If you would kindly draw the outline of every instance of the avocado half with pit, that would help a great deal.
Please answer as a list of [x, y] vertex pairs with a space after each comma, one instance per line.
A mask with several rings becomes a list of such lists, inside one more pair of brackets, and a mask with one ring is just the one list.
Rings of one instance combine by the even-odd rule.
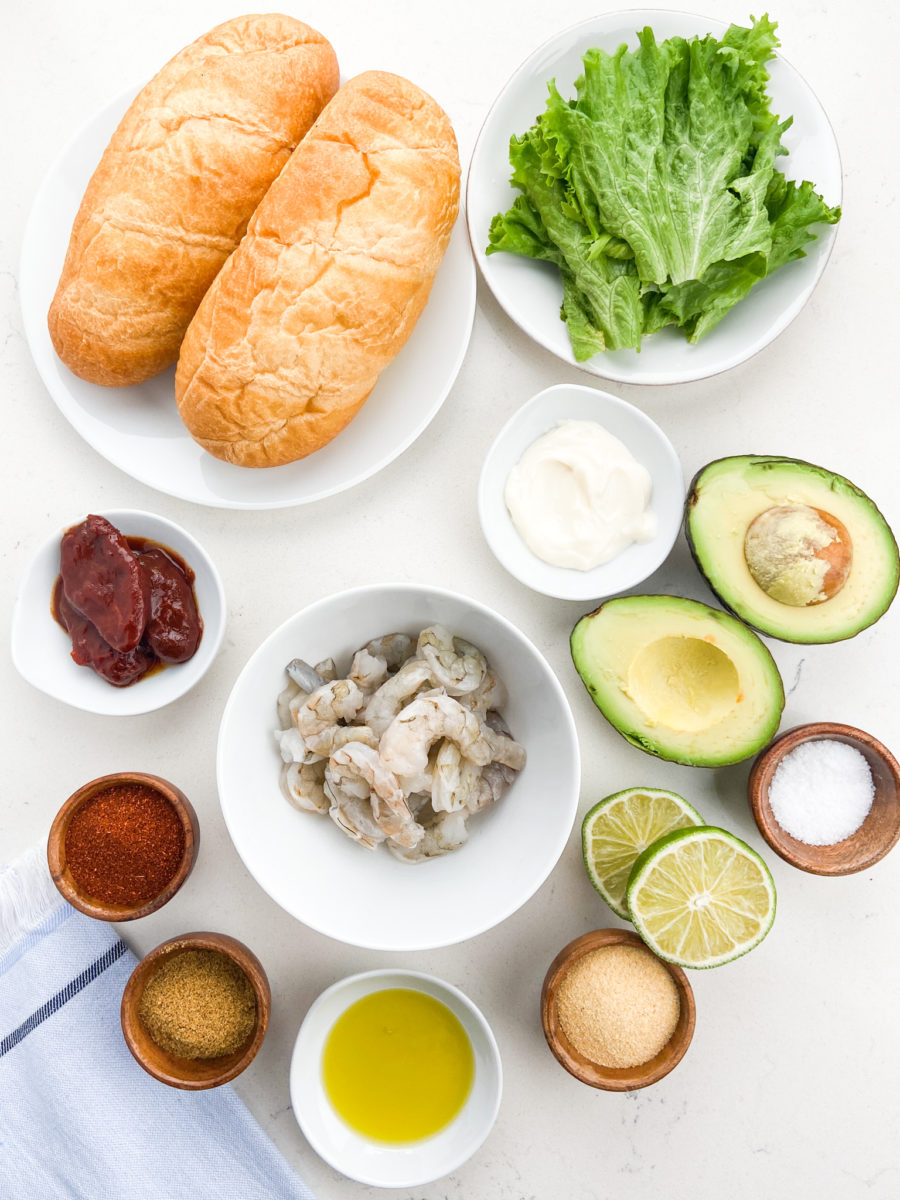
[[850, 638], [877, 620], [892, 603], [900, 578], [900, 555], [891, 529], [871, 499], [847, 479], [826, 469], [796, 459], [746, 455], [712, 461], [695, 475], [686, 500], [685, 531], [694, 560], [720, 602], [759, 631], [782, 640], [799, 643], [827, 643]]
[[577, 623], [570, 638], [573, 661], [590, 695], [607, 720], [634, 746], [662, 758], [685, 764], [712, 767], [738, 762], [753, 755], [771, 740], [777, 729], [784, 704], [783, 684], [769, 650], [747, 626], [730, 615], [693, 600], [663, 595], [626, 596], [608, 601]]

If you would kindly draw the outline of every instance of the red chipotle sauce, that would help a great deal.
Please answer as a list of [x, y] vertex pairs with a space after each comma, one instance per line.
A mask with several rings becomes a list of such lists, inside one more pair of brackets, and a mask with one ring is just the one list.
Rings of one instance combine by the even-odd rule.
[[115, 687], [130, 685], [162, 665], [185, 662], [194, 655], [202, 635], [202, 624], [192, 586], [195, 574], [184, 560], [169, 548], [147, 539], [126, 537], [103, 517], [89, 515], [85, 521], [66, 531], [61, 541], [60, 570], [52, 597], [52, 616], [72, 637], [74, 662], [91, 668]]

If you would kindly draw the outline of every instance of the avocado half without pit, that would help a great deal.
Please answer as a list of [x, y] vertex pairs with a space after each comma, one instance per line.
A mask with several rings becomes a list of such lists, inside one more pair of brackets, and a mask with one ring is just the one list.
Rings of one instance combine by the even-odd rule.
[[900, 578], [900, 557], [894, 535], [876, 505], [845, 477], [809, 463], [782, 457], [736, 456], [713, 461], [697, 473], [688, 492], [685, 520], [686, 537], [696, 564], [722, 604], [761, 632], [788, 642], [827, 643], [852, 637], [882, 616], [895, 596]]
[[777, 729], [784, 704], [783, 684], [769, 650], [748, 627], [728, 614], [693, 600], [662, 595], [613, 598], [579, 621], [570, 636], [573, 661], [590, 695], [607, 720], [633, 745], [659, 757], [684, 764], [713, 767], [737, 762], [752, 756], [771, 740]]

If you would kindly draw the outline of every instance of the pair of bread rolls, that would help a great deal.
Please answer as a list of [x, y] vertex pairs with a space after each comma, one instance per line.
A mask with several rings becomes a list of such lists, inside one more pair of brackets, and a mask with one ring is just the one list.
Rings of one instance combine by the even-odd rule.
[[[319, 449], [345, 427], [365, 401], [380, 373], [406, 341], [425, 304], [459, 208], [459, 161], [453, 129], [440, 107], [418, 87], [395, 75], [367, 71], [338, 90], [333, 52], [319, 35], [284, 17], [231, 21], [178, 55], [138, 97], [110, 144], [84, 198], [49, 321], [59, 356], [79, 374], [101, 383], [134, 382], [161, 371], [179, 353], [175, 398], [190, 434], [214, 456], [245, 466], [269, 466], [293, 461]], [[211, 234], [214, 215], [208, 211], [202, 247], [180, 235], [193, 216], [182, 216], [175, 239], [170, 225], [156, 221], [159, 237], [151, 246], [134, 242], [146, 234], [107, 216], [123, 191], [152, 210], [158, 203], [153, 178], [122, 175], [123, 142], [143, 109], [144, 128], [155, 126], [154, 106], [141, 101], [166, 89], [158, 81], [204, 42], [221, 43], [223, 31], [244, 22], [286, 22], [305, 31], [307, 53], [304, 113], [331, 98], [292, 154], [262, 183], [262, 171], [254, 173], [261, 200], [244, 177], [234, 188], [252, 206], [242, 219], [250, 225], [234, 250], [243, 225], [233, 220], [229, 233]], [[206, 188], [207, 150], [171, 171], [179, 181], [181, 211]], [[145, 286], [148, 269], [165, 279], [165, 286]], [[91, 253], [98, 237], [108, 240], [109, 250]], [[179, 69], [172, 89], [179, 92], [186, 73]], [[216, 212], [231, 221], [235, 205]], [[102, 270], [107, 259], [119, 263], [111, 272]], [[185, 249], [176, 255], [170, 250], [173, 240]]]

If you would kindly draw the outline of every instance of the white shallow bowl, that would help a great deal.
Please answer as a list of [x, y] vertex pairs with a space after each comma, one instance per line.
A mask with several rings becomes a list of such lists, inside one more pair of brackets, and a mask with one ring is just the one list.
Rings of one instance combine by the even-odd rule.
[[[728, 26], [720, 20], [681, 12], [636, 9], [596, 15], [555, 35], [521, 64], [495, 100], [477, 139], [470, 166], [467, 194], [467, 220], [473, 251], [486, 282], [511, 319], [532, 338], [563, 361], [602, 378], [637, 384], [671, 384], [704, 378], [733, 367], [760, 351], [784, 330], [803, 308], [823, 272], [836, 237], [836, 226], [819, 226], [817, 239], [806, 247], [806, 257], [790, 263], [756, 286], [707, 336], [694, 346], [671, 327], [644, 339], [640, 353], [626, 350], [598, 354], [586, 362], [575, 363], [565, 324], [559, 318], [563, 287], [556, 267], [507, 253], [485, 254], [491, 218], [509, 208], [518, 192], [509, 182], [509, 137], [525, 133], [545, 109], [548, 83], [553, 78], [564, 98], [574, 95], [574, 81], [583, 72], [582, 55], [593, 46], [612, 52], [624, 41], [634, 50], [637, 31], [649, 24], [659, 41], [671, 36], [722, 35]], [[769, 64], [773, 112], [795, 120], [783, 139], [790, 157], [779, 159], [779, 166], [789, 178], [811, 180], [830, 206], [842, 202], [841, 162], [834, 132], [818, 99], [796, 70], [778, 54]]]
[[[664, 432], [647, 416], [634, 406], [606, 392], [582, 385], [558, 384], [538, 393], [513, 415], [499, 433], [486, 456], [479, 481], [478, 508], [483, 532], [493, 553], [509, 573], [534, 590], [560, 599], [581, 600], [605, 598], [641, 583], [663, 563], [674, 545], [682, 521], [685, 488], [680, 460]], [[653, 481], [649, 507], [658, 519], [657, 535], [649, 542], [632, 544], [610, 561], [588, 571], [552, 566], [533, 554], [517, 531], [504, 501], [506, 477], [532, 443], [562, 421], [585, 420], [595, 421], [619, 440], [649, 472]]]
[[59, 700], [84, 711], [111, 716], [131, 716], [159, 709], [186, 694], [203, 676], [217, 654], [224, 632], [227, 611], [222, 583], [217, 570], [207, 552], [184, 528], [161, 516], [138, 510], [105, 510], [97, 511], [126, 536], [150, 539], [174, 550], [196, 574], [193, 586], [204, 630], [196, 653], [187, 663], [170, 665], [125, 688], [113, 687], [88, 667], [78, 665], [71, 659], [72, 641], [64, 629], [54, 620], [51, 611], [52, 592], [59, 572], [60, 539], [67, 529], [85, 519], [86, 512], [53, 532], [34, 557], [20, 585], [12, 617], [11, 647], [13, 662], [20, 674], [32, 685]]
[[[480, 1010], [458, 989], [430, 975], [404, 970], [382, 969], [352, 976], [337, 982], [320, 995], [307, 1012], [296, 1040], [290, 1068], [290, 1091], [294, 1115], [312, 1148], [335, 1169], [356, 1181], [378, 1187], [416, 1188], [447, 1175], [467, 1161], [487, 1138], [498, 1113], [502, 1090], [502, 1066], [494, 1035]], [[329, 1032], [346, 1008], [368, 994], [391, 988], [405, 988], [423, 992], [444, 1003], [461, 1022], [469, 1038], [475, 1058], [475, 1072], [471, 1092], [460, 1114], [443, 1130], [428, 1139], [401, 1145], [388, 1145], [367, 1139], [345, 1124], [332, 1107], [322, 1081], [322, 1053]]]
[[[525, 903], [549, 875], [566, 844], [576, 813], [580, 782], [579, 750], [573, 718], [561, 686], [542, 655], [514, 625], [479, 602], [443, 589], [415, 584], [381, 584], [351, 590], [322, 599], [288, 619], [255, 652], [237, 680], [225, 708], [219, 732], [217, 770], [221, 806], [233, 843], [251, 874], [274, 901], [305, 924], [345, 943], [385, 951], [417, 951], [460, 942], [493, 927]], [[510, 695], [502, 711], [514, 736], [528, 751], [527, 765], [500, 801], [472, 819], [467, 844], [445, 856], [413, 865], [396, 860], [384, 846], [368, 852], [341, 833], [328, 817], [299, 811], [284, 798], [279, 785], [280, 759], [274, 737], [276, 697], [285, 684], [284, 666], [296, 656], [314, 663], [330, 655], [345, 672], [353, 652], [372, 638], [398, 630], [414, 635], [435, 621], [482, 648]]]
[[262, 469], [243, 468], [214, 458], [193, 441], [181, 421], [174, 398], [174, 367], [153, 379], [127, 388], [108, 388], [89, 383], [72, 374], [57, 357], [47, 330], [47, 314], [63, 264], [74, 217], [89, 179], [119, 121], [137, 89], [132, 87], [101, 110], [74, 135], [55, 160], [37, 193], [25, 231], [21, 256], [20, 291], [25, 334], [38, 372], [63, 416], [98, 453], [130, 476], [162, 492], [208, 506], [244, 509], [268, 509], [304, 504], [346, 490], [387, 466], [425, 430], [446, 398], [464, 358], [472, 328], [475, 304], [475, 271], [461, 218], [457, 223], [426, 306], [408, 342], [384, 372], [359, 414], [330, 444], [300, 462]]

